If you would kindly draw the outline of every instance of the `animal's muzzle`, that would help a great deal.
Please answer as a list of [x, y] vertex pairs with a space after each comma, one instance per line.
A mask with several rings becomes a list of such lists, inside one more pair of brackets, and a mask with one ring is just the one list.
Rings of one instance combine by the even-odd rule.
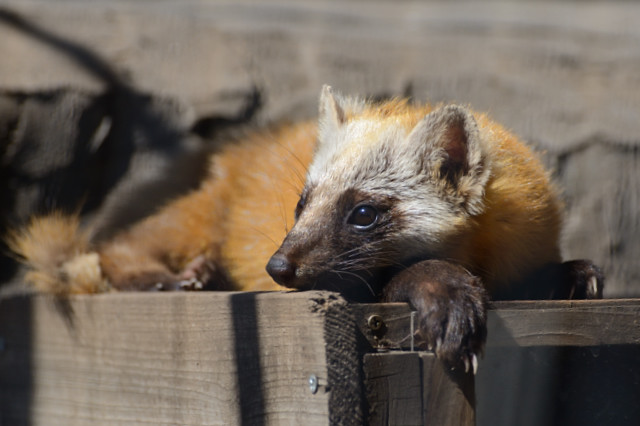
[[278, 284], [291, 288], [295, 288], [297, 265], [284, 254], [279, 251], [278, 250], [270, 259], [266, 267], [266, 269], [269, 274]]

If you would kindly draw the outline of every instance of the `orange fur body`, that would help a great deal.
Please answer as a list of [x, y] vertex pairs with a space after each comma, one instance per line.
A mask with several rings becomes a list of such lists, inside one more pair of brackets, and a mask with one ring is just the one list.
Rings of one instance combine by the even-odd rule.
[[[94, 247], [80, 233], [74, 220], [68, 218], [63, 233], [45, 236], [49, 240], [73, 240], [72, 249], [58, 250], [65, 258], [39, 260], [38, 251], [51, 249], [37, 244], [45, 237], [38, 225], [50, 219], [36, 219], [29, 228], [16, 234], [10, 243], [35, 271], [27, 278], [41, 291], [61, 292], [66, 284], [68, 293], [147, 288], [149, 284], [172, 277], [177, 280], [185, 278], [184, 272], [195, 259], [204, 259], [208, 269], [225, 276], [229, 283], [219, 288], [239, 290], [281, 290], [265, 271], [265, 266], [294, 223], [293, 211], [302, 190], [307, 167], [312, 160], [318, 125], [309, 121], [253, 134], [212, 157], [210, 175], [197, 190], [172, 202], [153, 215], [119, 234], [113, 239]], [[474, 113], [481, 135], [490, 140], [491, 173], [484, 192], [485, 211], [457, 225], [465, 236], [444, 256], [452, 258], [480, 277], [490, 291], [546, 263], [560, 261], [558, 243], [561, 220], [561, 206], [555, 189], [536, 155], [513, 135], [481, 114]], [[405, 102], [392, 101], [382, 106], [371, 105], [360, 117], [401, 122], [409, 129], [433, 108], [426, 106], [412, 106]], [[60, 273], [73, 258], [95, 252], [99, 254], [99, 272], [96, 285], [76, 285], [73, 273]], [[96, 259], [90, 256], [83, 260], [95, 263]]]

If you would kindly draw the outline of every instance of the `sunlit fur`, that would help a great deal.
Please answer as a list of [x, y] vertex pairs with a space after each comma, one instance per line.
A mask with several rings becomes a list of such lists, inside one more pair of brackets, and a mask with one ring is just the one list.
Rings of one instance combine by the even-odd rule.
[[[76, 257], [98, 252], [101, 271], [85, 292], [100, 292], [106, 288], [125, 289], [123, 284], [150, 272], [177, 277], [190, 261], [204, 254], [214, 269], [225, 272], [237, 290], [272, 290], [281, 288], [266, 274], [264, 267], [290, 230], [301, 235], [312, 235], [315, 231], [331, 229], [337, 199], [348, 189], [395, 200], [392, 208], [397, 227], [390, 224], [383, 237], [339, 253], [330, 253], [334, 248], [325, 246], [324, 263], [310, 258], [316, 274], [321, 267], [347, 276], [357, 270], [359, 279], [368, 280], [362, 269], [371, 270], [377, 265], [401, 264], [406, 257], [423, 256], [454, 259], [482, 278], [489, 290], [518, 278], [545, 263], [559, 261], [560, 205], [548, 175], [534, 153], [504, 128], [482, 115], [461, 107], [416, 106], [400, 98], [378, 104], [337, 95], [325, 88], [321, 96], [319, 121], [284, 125], [272, 130], [254, 133], [212, 157], [210, 176], [199, 189], [168, 204], [157, 213], [99, 246], [90, 245], [76, 228], [66, 228], [58, 235], [41, 231], [38, 224], [50, 219], [36, 219], [26, 232], [16, 235], [13, 246], [28, 261], [40, 291], [57, 291], [70, 280], [60, 280], [60, 270], [67, 268], [66, 277], [83, 268], [64, 266]], [[438, 173], [446, 157], [442, 148], [433, 146], [433, 135], [445, 138], [450, 114], [462, 114], [473, 143], [469, 156], [469, 173], [459, 177], [456, 187], [446, 183]], [[294, 228], [293, 211], [303, 190], [314, 194]], [[53, 250], [67, 259], [42, 262], [42, 251]], [[58, 237], [71, 249], [60, 250], [55, 244], [40, 243]], [[95, 256], [81, 258], [95, 265]]]
[[64, 216], [56, 214], [47, 217], [33, 218], [26, 227], [10, 234], [7, 240], [10, 249], [21, 259], [28, 261], [31, 270], [25, 275], [25, 281], [32, 285], [38, 291], [56, 294], [70, 294], [103, 292], [109, 289], [106, 281], [101, 273], [97, 253], [91, 251], [87, 234], [79, 230], [79, 222], [75, 216]]
[[469, 154], [470, 171], [460, 177], [457, 188], [450, 188], [437, 173], [442, 154], [434, 140], [446, 130], [445, 119], [435, 118], [429, 122], [425, 118], [430, 112], [433, 116], [446, 115], [444, 106], [433, 110], [428, 106], [414, 106], [403, 100], [392, 100], [381, 105], [351, 100], [342, 103], [345, 111], [337, 114], [331, 110], [342, 101], [336, 97], [336, 105], [330, 100], [323, 100], [329, 106], [321, 107], [319, 142], [314, 159], [309, 169], [307, 186], [312, 188], [313, 200], [300, 220], [302, 229], [315, 227], [324, 220], [341, 193], [354, 187], [366, 193], [388, 196], [398, 200], [396, 207], [403, 225], [392, 231], [378, 244], [379, 256], [393, 263], [408, 257], [435, 257], [456, 260], [481, 277], [489, 289], [520, 278], [545, 263], [560, 261], [558, 242], [561, 217], [560, 206], [555, 189], [536, 155], [513, 135], [483, 115], [458, 107], [454, 108], [471, 116], [466, 131], [470, 133]]

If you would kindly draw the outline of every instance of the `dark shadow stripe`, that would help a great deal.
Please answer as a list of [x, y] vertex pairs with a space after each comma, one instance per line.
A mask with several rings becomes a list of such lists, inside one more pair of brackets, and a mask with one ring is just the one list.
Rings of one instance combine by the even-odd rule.
[[231, 308], [234, 337], [234, 347], [237, 375], [237, 385], [241, 425], [252, 425], [259, 426], [264, 425], [265, 409], [262, 373], [260, 361], [260, 346], [255, 293], [239, 293], [231, 296]]
[[32, 424], [31, 413], [34, 384], [33, 370], [32, 317], [32, 308], [33, 298], [15, 296], [0, 300], [0, 425], [6, 425], [27, 426]]

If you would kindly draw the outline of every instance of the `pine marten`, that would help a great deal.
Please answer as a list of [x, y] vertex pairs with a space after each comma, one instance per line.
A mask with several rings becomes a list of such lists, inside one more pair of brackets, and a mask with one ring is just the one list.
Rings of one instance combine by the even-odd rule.
[[508, 297], [520, 294], [536, 297], [602, 297], [603, 277], [599, 269], [587, 261], [562, 262], [558, 245], [562, 211], [557, 191], [536, 155], [515, 136], [483, 115], [458, 105], [439, 106], [413, 105], [403, 98], [376, 103], [336, 94], [326, 85], [321, 92], [318, 123], [304, 122], [255, 133], [211, 157], [210, 175], [197, 190], [172, 202], [158, 212], [103, 243], [93, 244], [74, 216], [54, 215], [36, 218], [10, 238], [11, 247], [32, 269], [25, 278], [39, 291], [61, 294], [132, 290], [192, 290], [200, 288], [234, 290], [329, 289], [353, 296], [363, 292], [384, 301], [407, 301], [419, 311], [421, 335], [438, 356], [451, 365], [474, 369], [486, 335], [486, 308], [488, 297]]

